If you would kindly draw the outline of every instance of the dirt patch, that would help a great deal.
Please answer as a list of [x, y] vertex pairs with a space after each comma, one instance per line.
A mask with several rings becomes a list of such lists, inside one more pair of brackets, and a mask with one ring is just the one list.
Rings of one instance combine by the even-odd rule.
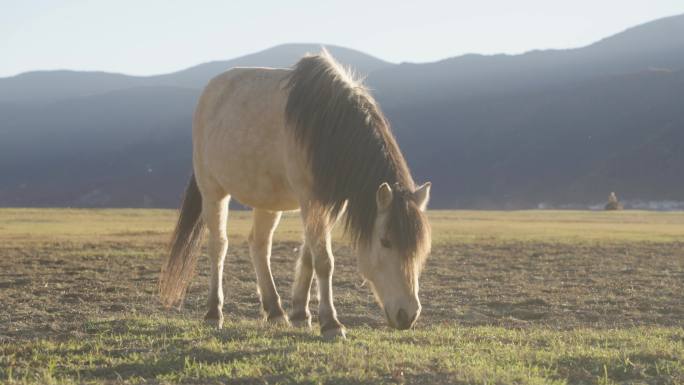
[[[561, 329], [584, 327], [606, 328], [642, 325], [684, 326], [684, 243], [647, 243], [578, 245], [514, 242], [506, 243], [483, 243], [436, 246], [421, 279], [421, 298], [424, 310], [417, 326], [439, 323], [454, 323], [466, 326], [495, 325], [510, 327], [544, 326]], [[29, 244], [23, 247], [0, 247], [0, 340], [69, 336], [83, 334], [84, 321], [133, 314], [166, 314], [178, 316], [178, 312], [160, 309], [156, 298], [158, 273], [164, 245], [155, 241], [148, 244], [104, 241], [83, 243]], [[386, 327], [380, 309], [356, 272], [355, 259], [348, 247], [336, 248], [335, 299], [341, 321], [350, 327], [365, 324], [375, 327]], [[232, 243], [226, 263], [225, 286], [226, 302], [224, 310], [227, 317], [260, 319], [260, 313], [254, 274], [246, 245]], [[277, 284], [286, 308], [289, 304], [292, 276], [298, 244], [290, 242], [279, 242], [274, 245], [272, 262]], [[208, 282], [208, 264], [204, 256], [181, 314], [199, 320], [204, 312]], [[315, 315], [316, 304], [314, 299], [311, 309]]]

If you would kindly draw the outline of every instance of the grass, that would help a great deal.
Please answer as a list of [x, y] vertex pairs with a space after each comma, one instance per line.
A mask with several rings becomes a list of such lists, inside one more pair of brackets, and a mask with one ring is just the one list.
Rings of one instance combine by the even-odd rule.
[[[161, 310], [155, 303], [155, 278], [176, 213], [170, 210], [1, 209], [0, 214], [0, 358], [0, 383], [19, 384], [122, 383], [265, 383], [524, 384], [683, 384], [684, 374], [684, 214], [624, 211], [618, 213], [525, 211], [521, 212], [431, 211], [435, 249], [422, 278], [421, 297], [425, 309], [416, 330], [401, 333], [388, 329], [367, 288], [359, 288], [352, 251], [342, 244], [337, 246], [336, 301], [341, 319], [348, 327], [348, 340], [329, 343], [320, 340], [315, 330], [272, 328], [259, 321], [259, 306], [245, 241], [250, 214], [231, 212], [230, 231], [231, 244], [226, 273], [226, 323], [223, 330], [213, 330], [200, 322], [206, 297], [206, 264], [204, 260], [182, 312]], [[296, 214], [288, 214], [277, 232], [272, 265], [286, 306], [296, 243], [300, 236]]]
[[[433, 230], [433, 243], [439, 244], [486, 241], [599, 242], [609, 241], [622, 242], [642, 241], [661, 242], [680, 242], [684, 240], [684, 214], [676, 212], [621, 211], [617, 212], [543, 211], [431, 211], [430, 219]], [[15, 239], [37, 241], [42, 239], [57, 240], [79, 240], [91, 238], [110, 238], [161, 235], [165, 240], [174, 227], [176, 214], [175, 210], [133, 209], [36, 209], [1, 209], [0, 214], [0, 232], [5, 240]], [[236, 242], [244, 240], [251, 225], [251, 213], [247, 211], [231, 211], [229, 221], [229, 237]], [[298, 213], [285, 213], [277, 231], [277, 239], [282, 240], [297, 241], [301, 239], [301, 227]], [[338, 239], [342, 238], [342, 232], [339, 228], [336, 233]]]
[[667, 383], [683, 373], [684, 331], [664, 328], [637, 328], [626, 330], [577, 330], [560, 333], [549, 329], [515, 330], [492, 327], [461, 328], [454, 326], [435, 326], [405, 334], [361, 328], [352, 329], [348, 341], [324, 343], [309, 331], [273, 329], [254, 322], [229, 322], [221, 332], [202, 326], [196, 322], [173, 319], [130, 319], [88, 322], [85, 326], [85, 338], [56, 342], [41, 340], [3, 348], [3, 377], [11, 383], [68, 383], [84, 381], [115, 381], [142, 383], [147, 379], [163, 382], [227, 382], [238, 380], [248, 383], [323, 383], [330, 382], [353, 383], [527, 383], [531, 384], [594, 383], [610, 383], [636, 379]]

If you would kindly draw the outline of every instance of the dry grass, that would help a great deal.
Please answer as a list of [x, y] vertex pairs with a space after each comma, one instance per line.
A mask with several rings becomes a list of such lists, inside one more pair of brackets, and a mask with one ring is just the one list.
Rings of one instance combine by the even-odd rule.
[[[176, 214], [169, 210], [109, 210], [1, 209], [0, 218], [0, 382], [39, 383], [102, 382], [354, 383], [682, 383], [684, 376], [684, 214], [635, 212], [431, 212], [435, 246], [420, 284], [424, 310], [416, 330], [406, 333], [389, 331], [367, 287], [360, 288], [352, 253], [343, 242], [336, 242], [336, 301], [341, 321], [350, 328], [349, 342], [323, 344], [312, 331], [267, 328], [261, 324], [254, 276], [245, 243], [250, 213], [231, 212], [229, 256], [226, 265], [226, 331], [215, 331], [200, 325], [207, 288], [207, 267], [204, 258], [182, 313], [161, 310], [155, 298], [158, 269]], [[287, 307], [300, 226], [296, 214], [289, 214], [280, 226], [274, 247], [273, 266], [277, 283]]]

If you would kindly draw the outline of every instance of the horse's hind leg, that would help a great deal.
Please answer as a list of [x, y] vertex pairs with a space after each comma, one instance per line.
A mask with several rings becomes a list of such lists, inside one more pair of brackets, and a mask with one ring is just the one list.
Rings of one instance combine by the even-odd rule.
[[230, 195], [219, 199], [203, 198], [203, 217], [209, 232], [209, 239], [208, 250], [211, 267], [210, 282], [210, 287], [208, 299], [208, 310], [205, 316], [205, 321], [210, 324], [214, 325], [220, 329], [223, 323], [223, 315], [222, 311], [224, 295], [222, 286], [224, 262], [228, 246], [227, 229], [228, 204], [230, 200]]
[[258, 288], [262, 306], [267, 321], [273, 323], [288, 323], [287, 317], [281, 306], [281, 301], [274, 282], [270, 266], [270, 262], [273, 234], [281, 216], [281, 212], [275, 212], [257, 209], [253, 209], [253, 226], [249, 236], [250, 255], [256, 272]]

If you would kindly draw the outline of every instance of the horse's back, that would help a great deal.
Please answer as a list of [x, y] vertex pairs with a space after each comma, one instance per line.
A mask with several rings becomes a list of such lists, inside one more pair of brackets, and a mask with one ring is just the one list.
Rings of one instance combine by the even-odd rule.
[[[258, 68], [247, 68], [238, 67], [229, 70], [217, 76], [210, 81], [203, 91], [195, 112], [193, 124], [193, 136], [210, 134], [212, 127], [220, 119], [229, 119], [231, 124], [241, 123], [245, 120], [252, 118], [257, 119], [248, 121], [253, 126], [266, 120], [275, 118], [278, 114], [274, 109], [279, 108], [282, 112], [287, 95], [284, 87], [287, 75], [290, 71], [286, 69]], [[272, 110], [273, 114], [263, 114], [268, 110]], [[236, 127], [223, 127], [230, 130]], [[282, 120], [282, 116], [278, 116], [278, 120]]]
[[285, 210], [296, 209], [298, 204], [289, 186], [286, 167], [287, 139], [285, 135], [284, 109], [287, 100], [286, 81], [290, 71], [286, 69], [254, 68], [234, 68], [212, 79], [203, 92], [198, 103], [193, 121], [193, 160], [195, 173], [201, 190], [220, 190], [249, 206], [274, 210]]

